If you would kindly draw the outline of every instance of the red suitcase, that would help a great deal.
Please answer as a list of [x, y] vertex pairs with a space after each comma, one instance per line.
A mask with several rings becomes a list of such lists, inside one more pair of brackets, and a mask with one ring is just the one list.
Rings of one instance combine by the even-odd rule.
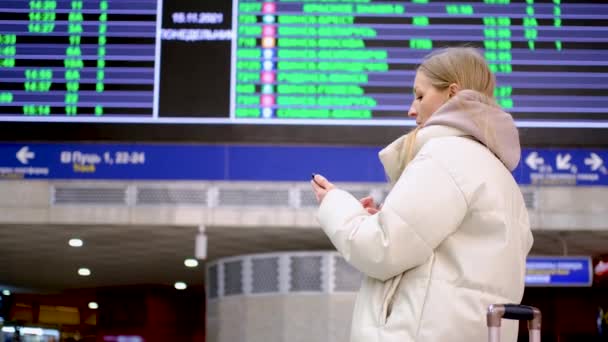
[[541, 342], [541, 337], [540, 333], [541, 329], [541, 313], [539, 309], [534, 307], [514, 304], [493, 304], [488, 307], [487, 315], [488, 337], [489, 342], [500, 342], [500, 335], [501, 319], [526, 320], [528, 321], [529, 337], [529, 342]]

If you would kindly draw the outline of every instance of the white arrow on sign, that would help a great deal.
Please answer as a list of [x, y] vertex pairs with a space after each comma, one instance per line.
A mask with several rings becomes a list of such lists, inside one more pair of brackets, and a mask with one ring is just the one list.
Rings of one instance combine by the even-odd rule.
[[28, 146], [23, 146], [16, 154], [16, 158], [23, 164], [28, 164], [29, 160], [35, 158], [35, 153], [30, 151]]
[[590, 157], [585, 159], [584, 161], [585, 165], [591, 166], [590, 167], [593, 172], [597, 170], [603, 165], [603, 161], [600, 156], [595, 153], [590, 153]]
[[556, 160], [556, 165], [558, 170], [567, 170], [571, 169], [572, 166], [570, 162], [571, 158], [570, 154], [561, 155], [563, 154], [558, 154]]
[[537, 170], [540, 165], [544, 164], [544, 159], [540, 157], [539, 157], [537, 152], [531, 152], [528, 156], [525, 161], [528, 166], [533, 170]]

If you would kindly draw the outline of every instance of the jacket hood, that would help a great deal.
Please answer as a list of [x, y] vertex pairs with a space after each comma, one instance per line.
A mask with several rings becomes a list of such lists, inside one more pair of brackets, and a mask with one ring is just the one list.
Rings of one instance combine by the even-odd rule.
[[473, 137], [492, 151], [510, 171], [514, 170], [519, 162], [521, 154], [519, 135], [512, 116], [498, 107], [492, 99], [476, 91], [464, 89], [438, 109], [427, 122], [424, 126], [442, 125], [456, 128]]
[[[503, 110], [491, 99], [477, 91], [469, 90], [462, 90], [438, 109], [418, 132], [413, 150], [415, 155], [427, 141], [434, 137], [449, 136], [460, 136], [471, 137], [484, 145], [493, 152], [510, 171], [514, 170], [520, 161], [521, 151], [518, 131], [511, 115]], [[400, 175], [396, 174], [404, 160], [403, 151], [408, 135], [404, 135], [396, 140], [381, 151], [379, 157], [391, 182], [395, 182]]]

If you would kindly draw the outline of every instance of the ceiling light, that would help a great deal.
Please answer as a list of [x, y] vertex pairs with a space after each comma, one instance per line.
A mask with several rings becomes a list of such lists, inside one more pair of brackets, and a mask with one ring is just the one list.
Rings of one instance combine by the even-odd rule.
[[43, 329], [39, 328], [22, 327], [20, 330], [21, 334], [27, 334], [41, 336], [43, 335]]
[[81, 247], [83, 246], [83, 242], [82, 240], [77, 238], [74, 238], [69, 240], [69, 245], [72, 247]]
[[82, 276], [88, 276], [92, 273], [91, 272], [88, 268], [81, 268], [78, 270], [78, 274]]
[[176, 282], [174, 285], [175, 288], [179, 290], [183, 290], [187, 288], [187, 285], [183, 282]]
[[96, 310], [94, 309], [98, 309], [99, 306], [98, 305], [96, 302], [89, 302], [88, 305], [89, 309]]
[[197, 267], [198, 265], [198, 261], [195, 259], [186, 259], [184, 262], [185, 266], [188, 267]]
[[6, 289], [2, 291], [2, 294], [5, 296], [10, 296], [11, 294], [10, 290], [6, 290]]

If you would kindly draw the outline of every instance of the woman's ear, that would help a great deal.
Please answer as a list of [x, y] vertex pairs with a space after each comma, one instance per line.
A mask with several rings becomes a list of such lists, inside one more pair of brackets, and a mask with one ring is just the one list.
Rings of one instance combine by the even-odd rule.
[[454, 83], [452, 83], [448, 88], [449, 92], [448, 94], [449, 98], [450, 98], [456, 95], [457, 92], [460, 91], [460, 88], [458, 84]]

